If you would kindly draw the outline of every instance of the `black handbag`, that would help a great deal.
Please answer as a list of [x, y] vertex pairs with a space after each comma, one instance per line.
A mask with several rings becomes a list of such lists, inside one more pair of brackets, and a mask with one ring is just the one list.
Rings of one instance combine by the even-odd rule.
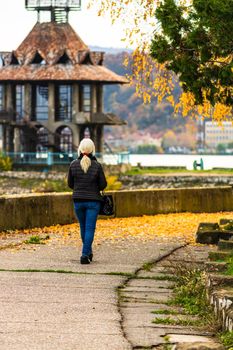
[[114, 207], [113, 196], [111, 195], [107, 195], [103, 193], [102, 195], [102, 199], [100, 209], [99, 215], [104, 215], [109, 216], [114, 215]]

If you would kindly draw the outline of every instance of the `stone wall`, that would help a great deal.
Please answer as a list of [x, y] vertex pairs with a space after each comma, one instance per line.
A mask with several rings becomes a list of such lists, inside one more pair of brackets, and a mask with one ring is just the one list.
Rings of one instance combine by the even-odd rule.
[[128, 191], [121, 191], [115, 192], [116, 214], [117, 217], [124, 217], [146, 215], [151, 215], [165, 213], [188, 212], [208, 212], [229, 211], [233, 210], [233, 192], [232, 187], [227, 187], [205, 188], [191, 188], [169, 189], [134, 190]]
[[230, 286], [232, 287], [233, 281], [233, 276], [222, 276], [207, 274], [207, 294], [211, 305], [213, 306], [214, 312], [217, 318], [222, 326], [223, 330], [233, 332], [233, 298], [232, 289], [227, 288]]
[[[192, 212], [206, 212], [233, 211], [233, 192], [232, 187], [226, 186], [225, 187], [207, 188], [158, 189], [148, 190], [117, 191], [112, 193], [114, 198], [115, 208], [115, 217], [125, 217], [147, 215], [153, 215], [161, 213]], [[76, 221], [73, 211], [71, 193], [53, 193], [51, 194], [44, 194], [0, 196], [0, 230], [20, 229], [24, 228], [50, 226], [56, 224], [67, 224]]]
[[227, 186], [225, 185], [233, 186], [233, 175], [215, 175], [211, 174], [205, 175], [196, 173], [195, 175], [182, 174], [172, 175], [167, 174], [153, 175], [120, 175], [119, 180], [122, 184], [122, 189], [130, 190], [131, 189], [137, 189], [160, 188], [170, 188], [193, 187], [197, 186], [200, 187], [206, 187]]
[[50, 194], [16, 195], [4, 196], [0, 196], [0, 230], [20, 229], [25, 228], [49, 226], [57, 224], [67, 224], [75, 221], [75, 217], [73, 211], [71, 198], [71, 194], [63, 193], [54, 193]]

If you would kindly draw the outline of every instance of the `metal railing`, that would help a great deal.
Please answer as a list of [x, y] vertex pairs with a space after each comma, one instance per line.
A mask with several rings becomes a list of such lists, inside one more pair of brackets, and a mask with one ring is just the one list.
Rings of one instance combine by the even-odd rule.
[[[31, 153], [33, 152], [22, 152], [16, 153], [10, 152], [6, 152], [5, 155], [11, 157], [13, 164], [22, 165], [43, 165], [50, 166], [55, 165], [70, 164], [73, 160], [77, 158], [77, 152], [65, 153], [41, 152]], [[106, 164], [120, 164], [125, 163], [125, 164], [129, 163], [129, 152], [122, 152], [120, 153], [116, 153], [114, 157], [110, 154], [103, 154], [97, 153], [96, 156], [102, 162]]]

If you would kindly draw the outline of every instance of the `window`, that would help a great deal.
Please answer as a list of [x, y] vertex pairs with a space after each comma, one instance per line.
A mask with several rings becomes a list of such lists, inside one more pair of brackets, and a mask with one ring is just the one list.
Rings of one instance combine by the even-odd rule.
[[57, 89], [57, 95], [56, 99], [57, 103], [56, 118], [59, 121], [71, 121], [72, 119], [72, 86], [70, 85], [59, 85]]
[[16, 116], [16, 120], [21, 120], [23, 118], [24, 114], [24, 85], [16, 85], [15, 94], [15, 102]]
[[37, 85], [35, 94], [36, 94], [35, 113], [36, 120], [48, 120], [48, 86], [46, 85]]
[[43, 127], [40, 127], [37, 132], [37, 144], [36, 148], [38, 152], [43, 152], [48, 150], [48, 130]]
[[61, 152], [63, 152], [68, 153], [73, 151], [73, 138], [71, 129], [68, 127], [64, 127], [57, 131], [60, 135], [60, 142], [59, 147]]
[[89, 85], [83, 85], [82, 88], [82, 106], [83, 106], [82, 110], [85, 112], [90, 112], [91, 110], [91, 86]]
[[0, 110], [3, 110], [4, 108], [4, 85], [0, 85]]

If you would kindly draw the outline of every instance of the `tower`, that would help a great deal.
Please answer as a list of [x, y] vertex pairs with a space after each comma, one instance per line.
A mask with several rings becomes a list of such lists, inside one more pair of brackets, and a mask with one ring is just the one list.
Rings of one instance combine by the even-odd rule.
[[[65, 153], [75, 151], [81, 139], [88, 133], [96, 145], [97, 152], [103, 152], [103, 131], [104, 125], [121, 125], [126, 123], [117, 116], [111, 113], [104, 113], [103, 98], [103, 86], [111, 84], [125, 84], [127, 80], [104, 67], [104, 52], [92, 52], [73, 29], [68, 22], [70, 11], [80, 10], [81, 0], [26, 0], [25, 5], [28, 10], [38, 11], [38, 21], [27, 36], [14, 52], [0, 52], [0, 123], [3, 127], [3, 150], [7, 152], [38, 152], [42, 151], [61, 152]], [[50, 22], [41, 22], [42, 12], [48, 12], [50, 16]]]
[[38, 15], [38, 22], [40, 22], [40, 16], [41, 12], [50, 12], [51, 16], [50, 20], [59, 23], [63, 23], [68, 22], [69, 12], [72, 11], [77, 11], [81, 10], [81, 0], [25, 0], [25, 6], [27, 10], [37, 11]]

